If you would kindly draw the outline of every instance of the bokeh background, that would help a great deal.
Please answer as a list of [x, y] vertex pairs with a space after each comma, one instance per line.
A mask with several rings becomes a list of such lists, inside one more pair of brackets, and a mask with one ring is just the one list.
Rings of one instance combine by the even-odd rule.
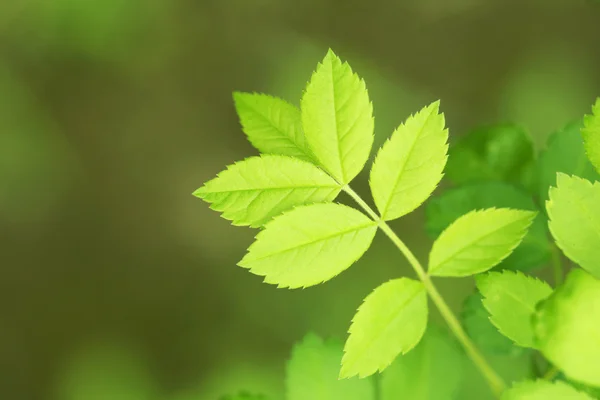
[[[343, 339], [355, 308], [374, 287], [392, 277], [413, 273], [382, 235], [363, 259], [339, 277], [319, 287], [294, 291], [275, 289], [235, 265], [256, 234], [252, 229], [234, 227], [190, 194], [228, 164], [256, 153], [242, 134], [230, 95], [234, 90], [266, 92], [298, 104], [301, 92], [315, 66], [330, 46], [366, 80], [374, 106], [377, 145], [381, 143], [402, 120], [431, 101], [440, 99], [452, 137], [484, 124], [514, 121], [528, 129], [540, 149], [550, 132], [587, 113], [600, 90], [600, 1], [586, 0], [5, 0], [0, 2], [0, 398], [15, 400], [180, 400], [215, 400], [221, 395], [245, 389], [283, 400], [285, 361], [293, 344], [310, 331]], [[394, 223], [394, 227], [423, 260], [431, 242], [424, 233], [422, 209]], [[440, 289], [457, 310], [474, 285], [468, 280], [439, 280]], [[361, 175], [354, 186], [366, 194], [366, 177]]]

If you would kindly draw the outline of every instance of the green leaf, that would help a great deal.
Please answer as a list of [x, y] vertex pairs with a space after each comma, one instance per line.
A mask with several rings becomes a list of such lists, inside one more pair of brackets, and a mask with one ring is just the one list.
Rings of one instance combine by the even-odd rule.
[[[530, 195], [519, 189], [509, 184], [501, 182], [481, 182], [469, 184], [448, 190], [439, 196], [431, 198], [427, 203], [426, 210], [426, 230], [434, 239], [456, 219], [470, 211], [495, 207], [502, 208], [511, 208], [538, 211]], [[550, 258], [551, 246], [547, 231], [547, 222], [543, 215], [537, 215], [522, 242], [512, 253], [497, 266], [498, 269], [509, 269], [525, 271], [545, 265]]]
[[600, 387], [600, 285], [600, 281], [581, 269], [574, 269], [569, 274], [566, 280], [548, 299], [541, 303], [533, 319], [534, 330], [536, 337], [536, 345], [548, 360], [564, 372], [569, 378], [591, 386]]
[[350, 335], [345, 345], [340, 378], [346, 378], [354, 376], [364, 377], [385, 369], [400, 354], [405, 354], [417, 345], [421, 339], [426, 329], [428, 312], [426, 291], [422, 283], [406, 278], [401, 278], [386, 282], [375, 289], [372, 293], [367, 296], [354, 317], [349, 331]]
[[570, 175], [574, 175], [591, 180], [600, 180], [600, 177], [586, 156], [580, 129], [582, 125], [579, 121], [568, 125], [564, 128], [551, 135], [548, 140], [546, 149], [540, 153], [538, 164], [539, 196], [542, 204], [548, 197], [548, 191], [551, 186], [556, 186], [557, 171]]
[[574, 388], [565, 383], [560, 381], [552, 382], [541, 380], [533, 381], [529, 380], [516, 383], [509, 389], [503, 393], [501, 400], [594, 400], [593, 398], [584, 393], [578, 391]]
[[592, 183], [584, 179], [559, 173], [557, 179], [557, 187], [550, 188], [550, 199], [546, 204], [547, 213], [550, 219], [549, 228], [558, 246], [564, 253], [569, 258], [596, 277], [600, 278], [600, 182]]
[[432, 193], [442, 178], [447, 158], [447, 146], [448, 132], [444, 127], [444, 115], [439, 112], [439, 101], [424, 108], [416, 114], [409, 117], [392, 135], [379, 151], [372, 168], [370, 176], [370, 185], [376, 205], [384, 220], [390, 220], [398, 218], [411, 212], [421, 205]]
[[501, 181], [513, 183], [521, 186], [530, 187], [528, 170], [534, 162], [534, 147], [530, 136], [523, 128], [512, 124], [499, 124], [475, 129], [459, 139], [455, 144], [450, 147], [448, 164], [446, 170], [447, 177], [457, 185], [479, 181]]
[[300, 205], [333, 201], [342, 189], [335, 181], [319, 168], [307, 162], [290, 157], [273, 155], [265, 155], [258, 157], [252, 157], [231, 165], [214, 179], [208, 182], [193, 194], [211, 204], [212, 209], [223, 213], [223, 218], [231, 220], [234, 225], [248, 225], [254, 227], [262, 226], [273, 217], [296, 206]]
[[584, 117], [584, 126], [581, 132], [583, 137], [585, 150], [588, 158], [600, 174], [600, 98], [598, 98], [592, 109], [592, 114]]
[[463, 324], [468, 334], [478, 347], [487, 352], [498, 355], [518, 355], [523, 353], [523, 348], [515, 346], [512, 341], [500, 333], [496, 327], [490, 321], [488, 311], [485, 309], [482, 302], [483, 298], [479, 292], [474, 292], [467, 297], [463, 304], [462, 315]]
[[371, 244], [377, 229], [377, 224], [360, 212], [344, 205], [329, 203], [322, 203], [298, 207], [279, 216], [266, 224], [265, 229], [258, 233], [257, 240], [250, 246], [247, 255], [237, 264], [255, 274], [265, 277], [264, 283], [275, 284], [279, 287], [300, 288], [319, 284], [332, 278], [348, 268], [364, 254]]
[[343, 62], [330, 50], [322, 62], [318, 66], [307, 87], [301, 102], [302, 121], [307, 143], [321, 165], [340, 183], [347, 184], [361, 171], [368, 159], [374, 138], [374, 120], [372, 114], [372, 106], [363, 80], [353, 73], [349, 65]]
[[446, 333], [437, 327], [433, 326], [428, 328], [420, 343], [409, 353], [396, 359], [382, 374], [380, 381], [381, 400], [387, 400], [408, 399], [413, 400], [451, 400], [456, 398], [463, 376], [464, 355], [453, 340]]
[[552, 293], [552, 289], [548, 284], [533, 277], [527, 276], [519, 272], [504, 271], [502, 272], [493, 272], [477, 277], [477, 286], [484, 298], [483, 305], [491, 315], [490, 320], [500, 332], [521, 346], [531, 348], [535, 347], [533, 329], [531, 323], [532, 316], [535, 312], [535, 307], [540, 301], [545, 299]]
[[472, 211], [460, 217], [445, 230], [441, 234], [434, 243], [429, 258], [429, 273], [433, 276], [448, 276], [459, 277], [471, 275], [486, 271], [498, 264], [510, 254], [520, 243], [536, 215], [535, 212], [502, 208], [488, 208], [490, 209]]
[[294, 346], [291, 359], [287, 364], [286, 377], [286, 400], [333, 400], [337, 399], [350, 400], [371, 400], [375, 399], [374, 385], [371, 379], [360, 379], [356, 378], [344, 380], [339, 380], [338, 375], [343, 352], [343, 344], [336, 340], [324, 340], [313, 334], [308, 334], [301, 342]]
[[300, 111], [298, 108], [281, 99], [263, 94], [235, 92], [234, 97], [235, 106], [244, 132], [254, 147], [264, 154], [271, 154], [284, 155], [298, 158], [308, 161], [312, 161], [312, 157], [304, 136]]

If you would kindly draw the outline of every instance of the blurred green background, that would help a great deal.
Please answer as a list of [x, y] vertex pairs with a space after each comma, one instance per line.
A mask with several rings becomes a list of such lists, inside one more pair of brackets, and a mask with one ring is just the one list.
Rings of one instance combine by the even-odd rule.
[[[310, 289], [289, 291], [262, 284], [261, 279], [236, 266], [256, 232], [232, 226], [190, 193], [233, 161], [256, 154], [242, 134], [230, 97], [233, 90], [265, 92], [286, 98], [296, 104], [314, 68], [330, 46], [366, 80], [374, 106], [377, 146], [411, 113], [439, 97], [453, 139], [482, 124], [516, 121], [531, 132], [539, 149], [552, 131], [585, 114], [600, 91], [600, 2], [589, 0], [131, 0], [4, 0], [0, 8], [0, 398], [15, 400], [150, 400], [154, 399], [209, 400], [244, 389], [283, 400], [285, 363], [293, 344], [310, 331], [343, 339], [353, 313], [364, 297], [377, 285], [398, 275], [413, 275], [407, 264], [381, 235], [372, 248], [360, 262], [332, 281]], [[423, 260], [431, 242], [425, 235], [422, 209], [392, 225]], [[441, 291], [456, 310], [472, 289], [472, 280], [438, 280]], [[364, 173], [355, 184], [358, 191], [368, 193]]]

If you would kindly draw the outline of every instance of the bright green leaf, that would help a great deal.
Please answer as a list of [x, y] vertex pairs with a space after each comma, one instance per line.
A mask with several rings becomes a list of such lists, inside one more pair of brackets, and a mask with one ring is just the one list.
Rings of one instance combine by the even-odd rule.
[[347, 184], [361, 171], [368, 159], [374, 138], [374, 120], [372, 114], [372, 106], [363, 80], [353, 73], [349, 65], [343, 62], [330, 50], [311, 78], [301, 101], [302, 119], [306, 140], [312, 152], [321, 165], [340, 183]]
[[388, 220], [396, 219], [413, 211], [429, 197], [442, 178], [442, 174], [447, 158], [447, 146], [448, 132], [444, 127], [444, 115], [439, 112], [439, 101], [424, 108], [416, 114], [408, 118], [392, 135], [379, 151], [372, 168], [370, 176], [370, 184], [374, 199], [383, 219]]
[[350, 400], [374, 400], [374, 383], [369, 379], [360, 379], [356, 378], [343, 380], [338, 379], [339, 370], [343, 353], [343, 344], [336, 340], [324, 340], [313, 334], [309, 334], [301, 342], [294, 346], [291, 359], [287, 364], [286, 377], [286, 400], [333, 400], [337, 399]]
[[552, 293], [552, 289], [548, 284], [533, 277], [527, 276], [519, 272], [506, 271], [500, 272], [493, 272], [477, 277], [477, 286], [484, 298], [483, 305], [491, 315], [490, 320], [500, 332], [522, 347], [534, 348], [534, 336], [531, 321], [536, 305]]
[[333, 201], [342, 189], [331, 177], [314, 165], [291, 157], [272, 155], [266, 155], [258, 157], [252, 157], [232, 165], [193, 194], [212, 204], [211, 209], [222, 212], [225, 219], [232, 220], [234, 225], [249, 225], [253, 227], [258, 227], [263, 225], [273, 217], [298, 205]]
[[476, 210], [460, 217], [445, 230], [441, 234], [434, 243], [429, 258], [429, 273], [433, 276], [451, 276], [456, 277], [467, 276], [486, 271], [498, 264], [510, 254], [520, 243], [536, 215], [535, 212], [502, 208], [490, 208], [483, 210]]
[[536, 345], [548, 360], [564, 372], [569, 378], [591, 386], [600, 387], [600, 281], [581, 269], [574, 269], [569, 274], [566, 280], [548, 299], [541, 303], [534, 317], [534, 330], [536, 337]]
[[461, 316], [466, 331], [471, 338], [479, 348], [489, 353], [497, 355], [507, 355], [514, 356], [523, 353], [523, 348], [514, 345], [512, 341], [500, 333], [496, 327], [490, 322], [489, 315], [482, 302], [483, 298], [479, 292], [474, 292], [464, 300]]
[[556, 186], [556, 180], [557, 172], [561, 172], [565, 174], [574, 175], [591, 180], [600, 180], [600, 177], [586, 156], [584, 148], [583, 141], [580, 131], [582, 124], [579, 122], [572, 123], [551, 135], [548, 140], [546, 149], [540, 153], [538, 164], [539, 196], [542, 202], [548, 199], [548, 191], [551, 186]]
[[428, 312], [426, 291], [422, 283], [406, 278], [401, 278], [386, 282], [375, 289], [372, 293], [367, 296], [354, 317], [349, 332], [350, 334], [345, 346], [340, 377], [345, 378], [355, 376], [364, 377], [383, 370], [390, 365], [397, 356], [406, 353], [417, 345], [421, 339], [426, 329]]
[[435, 327], [429, 327], [420, 343], [408, 354], [398, 357], [382, 374], [380, 381], [381, 400], [388, 400], [408, 399], [413, 400], [451, 400], [456, 398], [463, 376], [464, 355], [453, 340], [449, 337], [447, 333]]
[[499, 124], [475, 129], [459, 139], [456, 143], [450, 147], [448, 164], [446, 170], [447, 177], [457, 185], [478, 181], [501, 181], [513, 183], [526, 187], [530, 186], [529, 182], [528, 170], [534, 162], [534, 148], [530, 135], [522, 128], [512, 124]]
[[302, 125], [300, 110], [294, 106], [281, 99], [263, 94], [235, 92], [234, 96], [235, 106], [244, 132], [254, 147], [264, 154], [274, 154], [291, 156], [309, 161], [313, 160], [305, 140]]
[[[469, 184], [448, 190], [439, 196], [433, 197], [427, 202], [426, 211], [426, 230], [434, 239], [456, 219], [470, 211], [495, 207], [502, 208], [511, 208], [538, 211], [530, 195], [519, 189], [509, 184], [501, 182], [482, 182]], [[551, 246], [547, 231], [547, 224], [543, 215], [537, 215], [522, 242], [512, 253], [497, 266], [498, 269], [508, 269], [525, 271], [545, 265], [549, 259]]]
[[501, 400], [594, 400], [593, 398], [584, 393], [579, 391], [565, 383], [560, 381], [552, 382], [541, 380], [533, 381], [529, 380], [516, 383], [509, 389], [503, 393]]
[[600, 173], [600, 98], [598, 98], [592, 110], [592, 115], [587, 115], [584, 119], [584, 127], [581, 131], [587, 156], [598, 172]]
[[275, 284], [279, 287], [300, 288], [319, 284], [332, 278], [348, 268], [364, 254], [371, 244], [377, 229], [377, 224], [360, 212], [344, 205], [329, 203], [322, 203], [298, 207], [275, 218], [266, 225], [264, 230], [258, 233], [257, 240], [250, 246], [247, 255], [237, 264], [255, 274], [265, 277], [264, 283]]
[[550, 189], [550, 199], [546, 204], [547, 213], [550, 219], [549, 228], [559, 248], [571, 259], [596, 277], [600, 278], [600, 182], [591, 183], [587, 180], [558, 173], [557, 186]]

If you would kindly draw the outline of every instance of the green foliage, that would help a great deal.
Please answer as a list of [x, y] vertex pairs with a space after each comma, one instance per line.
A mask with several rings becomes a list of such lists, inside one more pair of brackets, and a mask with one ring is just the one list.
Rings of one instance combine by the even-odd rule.
[[500, 400], [594, 400], [593, 398], [584, 393], [579, 391], [565, 383], [559, 381], [555, 382], [551, 382], [540, 380], [535, 381], [528, 381], [518, 382], [503, 394]]
[[[504, 182], [479, 182], [463, 185], [446, 191], [440, 195], [432, 198], [428, 201], [426, 209], [426, 230], [434, 239], [455, 220], [461, 216], [473, 210], [491, 208], [513, 208], [534, 211], [538, 211], [530, 195], [518, 188]], [[549, 259], [551, 246], [547, 233], [546, 221], [543, 215], [538, 214], [534, 220], [530, 228], [520, 244], [510, 255], [499, 264], [497, 268], [527, 271], [544, 265]]]
[[534, 347], [534, 336], [531, 321], [532, 317], [535, 312], [535, 306], [551, 294], [552, 290], [548, 284], [535, 278], [527, 276], [519, 272], [504, 271], [500, 272], [492, 272], [478, 277], [477, 286], [483, 297], [483, 305], [491, 315], [490, 320], [500, 332], [512, 340], [517, 344], [524, 347]]
[[312, 156], [305, 139], [303, 130], [300, 110], [284, 100], [263, 94], [257, 94], [234, 92], [234, 98], [235, 106], [244, 132], [254, 147], [264, 154], [274, 154], [290, 156], [312, 162]]
[[361, 171], [368, 159], [374, 138], [374, 120], [372, 114], [372, 107], [364, 82], [352, 70], [348, 64], [343, 62], [330, 50], [311, 78], [301, 101], [302, 119], [307, 143], [320, 164], [340, 183], [347, 184]]
[[550, 199], [546, 205], [548, 215], [550, 219], [549, 228], [558, 246], [569, 258], [596, 277], [600, 279], [600, 213], [598, 209], [600, 202], [600, 182], [591, 182], [585, 179], [558, 173], [557, 186], [550, 189]]
[[396, 359], [383, 373], [380, 380], [380, 391], [382, 400], [394, 400], [404, 398], [414, 400], [451, 400], [457, 398], [457, 393], [463, 378], [464, 355], [453, 340], [449, 337], [447, 333], [433, 326], [428, 328], [420, 343], [409, 353]]
[[516, 355], [522, 353], [522, 348], [515, 346], [512, 341], [500, 333], [496, 327], [491, 323], [488, 312], [483, 305], [483, 296], [478, 292], [474, 292], [467, 297], [464, 302], [462, 312], [462, 318], [466, 331], [476, 344], [483, 350], [489, 353], [504, 355]]
[[308, 399], [315, 400], [375, 400], [374, 385], [371, 379], [338, 379], [339, 369], [343, 352], [343, 343], [333, 339], [325, 340], [313, 334], [308, 334], [302, 341], [294, 346], [291, 358], [287, 365], [286, 372], [286, 400], [304, 400]]
[[350, 335], [345, 346], [340, 377], [345, 378], [355, 376], [364, 377], [385, 369], [400, 354], [406, 353], [418, 344], [426, 329], [428, 312], [425, 288], [420, 282], [405, 278], [401, 278], [389, 281], [381, 285], [368, 295], [354, 317], [349, 331]]
[[[264, 282], [291, 289], [312, 286], [329, 280], [351, 266], [368, 250], [378, 229], [382, 230], [413, 267], [420, 281], [400, 277], [384, 283], [367, 296], [352, 320], [342, 357], [341, 344], [309, 335], [296, 347], [288, 367], [288, 395], [290, 399], [369, 399], [374, 397], [372, 380], [336, 380], [340, 378], [366, 377], [385, 370], [380, 383], [382, 400], [401, 398], [436, 400], [457, 398], [462, 355], [440, 331], [425, 333], [428, 321], [428, 294], [497, 398], [505, 385], [485, 358], [492, 353], [505, 357], [509, 380], [520, 379], [532, 369], [531, 352], [522, 347], [536, 347], [571, 378], [589, 385], [598, 385], [599, 377], [591, 362], [600, 358], [598, 346], [598, 281], [579, 269], [552, 296], [549, 285], [516, 271], [493, 272], [477, 279], [480, 292], [468, 297], [462, 314], [467, 335], [429, 276], [462, 277], [484, 272], [496, 267], [528, 271], [546, 263], [553, 253], [556, 281], [560, 281], [560, 260], [548, 239], [544, 216], [539, 214], [533, 198], [526, 193], [536, 182], [543, 200], [549, 187], [555, 184], [557, 171], [597, 177], [585, 154], [578, 123], [553, 134], [535, 169], [532, 143], [523, 129], [510, 124], [476, 130], [451, 147], [448, 175], [456, 183], [463, 184], [430, 201], [427, 208], [427, 230], [436, 238], [429, 255], [428, 272], [386, 222], [409, 214], [427, 200], [441, 180], [448, 153], [446, 121], [437, 101], [405, 119], [378, 152], [370, 173], [370, 186], [379, 215], [349, 185], [367, 163], [373, 142], [373, 110], [364, 82], [330, 50], [314, 72], [302, 97], [300, 110], [280, 99], [261, 94], [235, 93], [234, 98], [242, 126], [251, 143], [264, 154], [232, 165], [195, 193], [236, 225], [263, 227], [239, 265], [264, 278]], [[599, 203], [595, 184], [561, 175], [547, 205], [553, 234], [566, 254], [591, 271], [597, 271], [598, 224], [591, 213]], [[367, 213], [332, 202], [342, 189]], [[529, 391], [525, 383], [506, 392], [509, 400]], [[562, 389], [560, 385], [545, 389], [534, 383], [531, 396]], [[577, 182], [561, 192], [568, 179]], [[524, 360], [514, 374], [517, 356]], [[486, 351], [482, 355], [471, 339]], [[586, 129], [595, 124], [586, 119]], [[585, 312], [584, 304], [593, 306]]]
[[557, 171], [566, 174], [579, 176], [579, 177], [592, 180], [600, 178], [587, 158], [585, 152], [582, 138], [580, 132], [581, 122], [575, 122], [569, 124], [549, 137], [546, 148], [539, 156], [538, 167], [539, 197], [542, 202], [548, 199], [548, 192], [551, 186], [556, 186]]
[[442, 174], [447, 158], [447, 147], [448, 131], [444, 127], [444, 115], [439, 112], [439, 102], [435, 102], [409, 118], [392, 135], [380, 150], [373, 164], [370, 176], [370, 184], [374, 199], [383, 220], [396, 219], [413, 211], [429, 197], [442, 178]]
[[446, 172], [449, 179], [456, 184], [462, 184], [483, 181], [500, 181], [513, 183], [527, 188], [531, 186], [531, 172], [535, 159], [533, 143], [527, 132], [521, 127], [511, 124], [502, 124], [475, 129], [459, 139], [455, 144], [450, 147], [448, 164]]
[[429, 273], [433, 276], [452, 276], [457, 277], [471, 275], [489, 270], [508, 256], [521, 241], [525, 235], [536, 214], [535, 212], [502, 208], [488, 208], [490, 209], [472, 211], [458, 219], [442, 232], [433, 245], [429, 258]]
[[581, 131], [583, 136], [585, 149], [588, 157], [599, 173], [600, 173], [600, 98], [598, 98], [592, 110], [592, 114], [584, 117], [584, 126]]
[[234, 225], [248, 225], [254, 227], [260, 227], [275, 216], [298, 205], [323, 202], [331, 202], [339, 193], [341, 189], [333, 179], [313, 164], [291, 157], [271, 155], [266, 155], [259, 157], [252, 157], [232, 165], [193, 194], [210, 203], [213, 210], [220, 211], [225, 219], [232, 220]]
[[280, 287], [298, 288], [311, 286], [327, 281], [352, 265], [369, 247], [376, 233], [377, 225], [363, 214], [347, 206], [329, 203], [324, 203], [298, 207], [275, 218], [265, 226], [264, 230], [258, 233], [256, 240], [249, 248], [245, 257], [239, 262], [239, 266], [249, 269], [252, 273], [265, 277], [264, 283], [276, 284]]
[[600, 368], [598, 368], [600, 357], [600, 305], [600, 281], [581, 269], [573, 269], [566, 280], [548, 299], [541, 303], [534, 317], [534, 329], [536, 337], [536, 345], [548, 360], [562, 370], [569, 378], [591, 386], [600, 387]]

